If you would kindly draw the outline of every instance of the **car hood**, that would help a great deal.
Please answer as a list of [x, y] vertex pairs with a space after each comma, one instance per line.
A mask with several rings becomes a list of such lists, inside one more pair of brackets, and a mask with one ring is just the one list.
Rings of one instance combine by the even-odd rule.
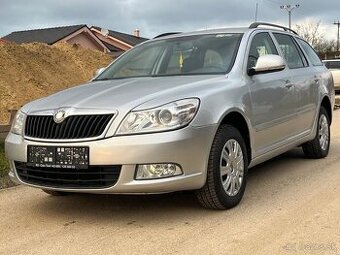
[[200, 75], [198, 76], [155, 77], [139, 78], [133, 78], [91, 82], [86, 84], [71, 88], [33, 102], [23, 108], [25, 112], [40, 112], [49, 111], [62, 108], [87, 109], [109, 111], [125, 108], [130, 110], [142, 104], [154, 99], [158, 99], [162, 97], [167, 97], [162, 100], [165, 104], [171, 101], [163, 101], [168, 98], [170, 100], [183, 98], [187, 93], [192, 94], [196, 91], [197, 87], [206, 87], [207, 84], [211, 84], [214, 79], [226, 78], [224, 75]]

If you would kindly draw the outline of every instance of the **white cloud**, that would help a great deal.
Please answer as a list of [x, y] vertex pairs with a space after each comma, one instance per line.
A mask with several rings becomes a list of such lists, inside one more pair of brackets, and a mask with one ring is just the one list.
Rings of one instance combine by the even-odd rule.
[[256, 1], [259, 3], [258, 20], [277, 23], [287, 26], [288, 20], [287, 12], [280, 9], [280, 5], [289, 3], [300, 3], [300, 8], [293, 11], [292, 19], [294, 24], [308, 18], [314, 18], [322, 21], [323, 29], [327, 38], [336, 37], [336, 26], [332, 25], [333, 20], [338, 18], [338, 12], [340, 5], [340, 0], [327, 0], [327, 4], [318, 0], [298, 0], [294, 1], [280, 0], [212, 0], [208, 1], [190, 0], [103, 0], [90, 1], [74, 0], [63, 1], [41, 0], [30, 1], [24, 0], [1, 0], [0, 19], [0, 37], [13, 31], [55, 26], [81, 24], [96, 25], [131, 34], [135, 28], [140, 28], [142, 36], [151, 37], [164, 32], [173, 31], [187, 31], [215, 27], [246, 26], [254, 21]]

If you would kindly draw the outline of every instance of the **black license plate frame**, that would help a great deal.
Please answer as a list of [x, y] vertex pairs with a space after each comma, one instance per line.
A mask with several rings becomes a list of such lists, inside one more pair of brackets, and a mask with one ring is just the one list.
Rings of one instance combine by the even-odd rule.
[[87, 169], [89, 165], [89, 154], [90, 156], [89, 147], [83, 146], [84, 147], [73, 146], [49, 146], [27, 145], [27, 165], [32, 167], [51, 168], [79, 169]]

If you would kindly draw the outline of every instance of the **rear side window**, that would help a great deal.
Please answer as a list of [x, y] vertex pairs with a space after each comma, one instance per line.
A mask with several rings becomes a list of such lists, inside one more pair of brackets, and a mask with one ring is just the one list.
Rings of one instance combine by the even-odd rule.
[[311, 46], [306, 42], [305, 41], [298, 38], [297, 39], [298, 41], [301, 46], [307, 55], [312, 64], [312, 65], [317, 66], [322, 65], [322, 62], [317, 54]]
[[327, 61], [326, 63], [325, 61], [325, 66], [329, 69], [340, 69], [340, 61]]
[[288, 35], [276, 33], [274, 33], [274, 35], [280, 47], [286, 61], [290, 69], [291, 68], [292, 69], [305, 67], [306, 65], [302, 58], [301, 53], [297, 47], [292, 37]]
[[256, 64], [259, 57], [263, 55], [272, 54], [278, 55], [278, 53], [274, 44], [269, 34], [265, 32], [263, 32], [255, 35], [252, 40], [248, 57], [248, 64], [247, 66], [248, 70], [251, 68], [255, 67]]

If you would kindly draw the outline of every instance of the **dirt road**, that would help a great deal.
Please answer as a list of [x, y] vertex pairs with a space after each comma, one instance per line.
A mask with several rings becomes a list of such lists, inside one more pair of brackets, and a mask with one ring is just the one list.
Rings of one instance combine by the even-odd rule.
[[189, 192], [155, 196], [113, 196], [75, 195], [64, 197], [51, 197], [36, 189], [21, 186], [6, 190], [0, 191], [0, 254], [217, 254], [340, 254], [340, 109], [335, 114], [332, 129], [332, 142], [330, 154], [325, 160], [306, 160], [299, 148], [284, 155], [250, 170], [248, 186], [243, 200], [239, 206], [229, 211], [214, 211], [202, 209], [196, 202], [194, 196]]

